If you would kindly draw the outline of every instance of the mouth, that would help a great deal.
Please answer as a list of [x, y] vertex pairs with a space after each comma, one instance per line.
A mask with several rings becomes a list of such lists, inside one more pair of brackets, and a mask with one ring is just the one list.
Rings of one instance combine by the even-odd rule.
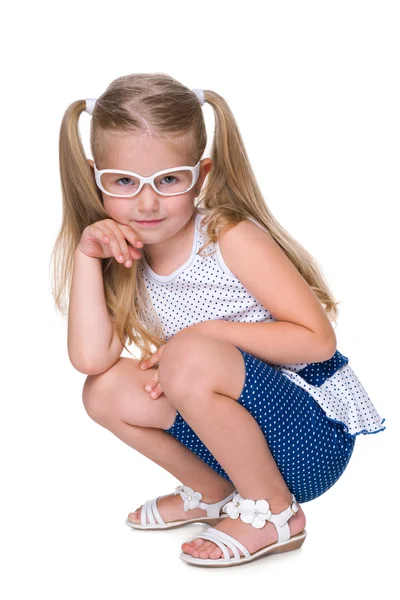
[[137, 220], [136, 222], [142, 225], [155, 225], [162, 222], [165, 219], [160, 219], [158, 220], [141, 220], [143, 221]]

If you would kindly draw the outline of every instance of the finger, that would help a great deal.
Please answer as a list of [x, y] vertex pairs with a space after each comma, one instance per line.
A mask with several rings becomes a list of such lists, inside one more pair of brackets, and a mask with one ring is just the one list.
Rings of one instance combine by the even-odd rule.
[[95, 237], [98, 241], [104, 244], [108, 243], [110, 240], [108, 236], [108, 232], [106, 232], [103, 223], [101, 227], [97, 224], [93, 224], [88, 227], [86, 231], [90, 232], [90, 236], [91, 236]]
[[141, 368], [148, 368], [159, 362], [160, 358], [160, 354], [159, 351], [158, 351], [153, 354], [152, 354], [150, 358], [140, 363]]
[[[124, 256], [126, 258], [125, 262], [128, 261], [131, 263], [131, 258], [141, 258], [141, 254], [137, 247], [143, 246], [143, 242], [139, 239], [137, 235], [131, 235], [134, 234], [133, 230], [129, 227], [121, 223], [115, 222], [115, 233]], [[126, 240], [127, 240], [133, 245], [128, 245]], [[136, 256], [132, 256], [132, 252], [134, 252]]]
[[128, 249], [131, 259], [138, 260], [141, 258], [142, 258], [142, 254], [140, 252], [137, 248], [135, 248], [129, 244], [128, 245]]
[[[105, 229], [106, 229], [111, 233], [107, 234], [110, 239], [110, 245], [115, 258], [120, 263], [124, 263], [128, 267], [132, 265], [132, 259], [131, 254], [129, 250], [124, 236], [117, 223], [110, 220], [110, 225], [104, 225]], [[136, 250], [137, 254], [141, 257], [140, 251]]]
[[[111, 234], [110, 230], [105, 226], [103, 221], [100, 226], [98, 222], [97, 224], [93, 224], [87, 228], [89, 232], [90, 230], [90, 235], [95, 237], [103, 246], [107, 246], [110, 242]], [[111, 256], [112, 254], [112, 249], [110, 245]]]
[[137, 234], [130, 226], [123, 224], [119, 224], [119, 226], [128, 241], [136, 248], [143, 247], [143, 243], [140, 239]]
[[149, 388], [149, 390], [150, 390], [156, 386], [159, 382], [159, 377], [158, 368], [154, 373], [151, 379], [145, 387], [145, 389]]
[[158, 370], [158, 368], [154, 373], [152, 378], [149, 383], [150, 383], [152, 388], [153, 388], [159, 383]]
[[145, 385], [145, 390], [149, 392], [152, 391], [155, 386], [158, 382], [152, 379]]
[[159, 362], [161, 358], [161, 356], [167, 344], [165, 343], [148, 359], [139, 363], [140, 367], [140, 368], [144, 369], [148, 368], [154, 364]]
[[128, 268], [132, 265], [133, 259], [137, 260], [141, 258], [141, 254], [138, 249], [128, 245], [126, 242], [125, 237], [120, 228], [120, 224], [111, 219], [104, 219], [102, 222], [102, 228], [106, 237], [104, 237], [102, 241], [110, 246], [111, 254], [119, 263], [123, 263]]
[[112, 228], [103, 223], [102, 228], [104, 232], [104, 236], [106, 236], [102, 242], [110, 246], [111, 252], [115, 259], [120, 263], [125, 262], [127, 258], [124, 257], [123, 253], [116, 235]]
[[145, 361], [141, 362], [140, 365], [141, 368], [144, 369], [151, 368], [149, 367], [153, 366], [153, 357], [151, 357]]
[[[122, 253], [118, 257], [118, 261], [125, 264], [128, 268], [132, 263], [132, 257], [127, 244], [125, 237], [122, 232], [119, 226], [116, 223], [115, 230], [115, 235]], [[135, 251], [138, 253], [138, 250]]]
[[152, 399], [156, 399], [162, 392], [161, 387], [159, 381], [159, 374], [157, 369], [152, 379], [149, 383], [150, 388], [149, 392]]
[[156, 399], [160, 396], [163, 392], [160, 385], [161, 384], [157, 384], [150, 393], [150, 397], [155, 400]]

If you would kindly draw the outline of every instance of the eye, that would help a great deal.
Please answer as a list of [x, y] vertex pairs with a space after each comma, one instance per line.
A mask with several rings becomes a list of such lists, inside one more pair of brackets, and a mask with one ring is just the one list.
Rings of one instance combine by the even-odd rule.
[[[120, 182], [122, 186], [123, 187], [127, 187], [125, 186], [130, 184], [127, 182], [132, 182], [133, 180], [127, 177], [121, 177], [123, 178], [119, 178], [116, 182], [118, 185]], [[126, 182], [124, 183], [121, 182]], [[135, 183], [134, 181], [133, 183]]]
[[[167, 179], [171, 180], [172, 179], [176, 181], [178, 181], [177, 178], [171, 175], [166, 175], [161, 181], [162, 183], [162, 181]], [[172, 181], [168, 181], [170, 182], [166, 182], [169, 183], [173, 183]]]

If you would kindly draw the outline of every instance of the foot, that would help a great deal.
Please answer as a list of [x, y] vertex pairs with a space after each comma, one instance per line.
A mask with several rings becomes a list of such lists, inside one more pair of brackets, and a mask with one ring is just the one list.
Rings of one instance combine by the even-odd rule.
[[[184, 503], [180, 495], [169, 494], [161, 497], [157, 500], [157, 507], [162, 518], [166, 523], [176, 521], [192, 519], [202, 517], [207, 515], [206, 510], [199, 508], [191, 509], [188, 511], [184, 511]], [[205, 496], [203, 497], [202, 501], [209, 504], [212, 504], [220, 501], [234, 491], [234, 487], [232, 484], [231, 488], [228, 487], [220, 492], [217, 497]], [[134, 523], [141, 523], [141, 505], [135, 512], [129, 513], [128, 520]]]
[[[251, 554], [272, 543], [277, 542], [278, 538], [278, 533], [273, 523], [268, 521], [263, 528], [259, 529], [254, 528], [251, 524], [244, 523], [240, 518], [236, 519], [229, 518], [219, 521], [214, 528], [223, 532], [233, 537], [243, 544]], [[202, 539], [200, 536], [191, 542], [183, 543], [181, 547], [183, 552], [191, 555], [196, 558], [204, 558], [217, 559], [223, 556], [222, 550], [215, 543]], [[297, 503], [299, 507], [298, 512], [289, 519], [288, 523], [291, 537], [301, 532], [305, 527], [306, 522], [305, 515], [300, 505]], [[269, 506], [272, 513], [276, 514], [287, 508], [288, 504], [274, 507]], [[233, 552], [228, 547], [229, 555], [233, 557]], [[239, 550], [240, 557], [244, 554]]]

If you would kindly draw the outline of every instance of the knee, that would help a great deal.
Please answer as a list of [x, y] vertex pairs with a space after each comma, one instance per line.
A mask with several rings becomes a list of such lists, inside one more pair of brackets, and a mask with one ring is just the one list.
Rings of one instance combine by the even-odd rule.
[[158, 375], [161, 387], [166, 395], [171, 394], [172, 396], [178, 394], [180, 390], [187, 395], [188, 385], [193, 391], [193, 385], [196, 384], [196, 371], [201, 363], [201, 357], [204, 356], [204, 337], [194, 333], [192, 334], [186, 333], [180, 337], [179, 332], [173, 339], [168, 342], [159, 362]]
[[110, 419], [110, 417], [113, 412], [113, 389], [116, 384], [117, 372], [119, 368], [120, 359], [109, 369], [101, 374], [88, 375], [83, 386], [82, 397], [84, 408], [91, 419], [100, 424], [103, 424]]

